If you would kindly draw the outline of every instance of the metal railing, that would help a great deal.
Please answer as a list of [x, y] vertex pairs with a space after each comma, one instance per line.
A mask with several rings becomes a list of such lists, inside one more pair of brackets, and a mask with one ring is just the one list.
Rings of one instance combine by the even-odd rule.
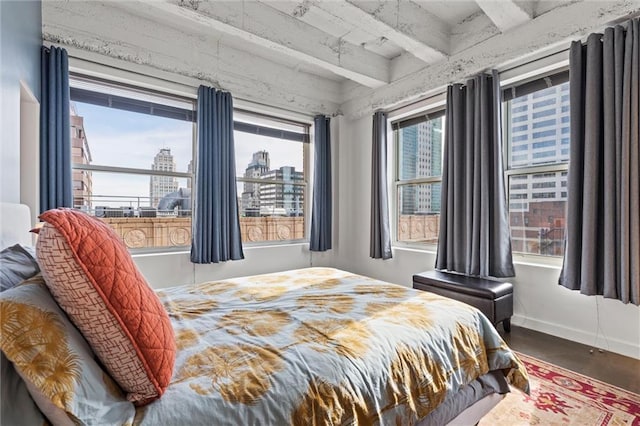
[[146, 217], [180, 217], [191, 216], [192, 212], [190, 209], [182, 209], [178, 207], [170, 210], [162, 210], [152, 206], [152, 197], [147, 196], [107, 195], [92, 195], [83, 196], [78, 194], [74, 198], [74, 208], [85, 212], [93, 216], [107, 218]]

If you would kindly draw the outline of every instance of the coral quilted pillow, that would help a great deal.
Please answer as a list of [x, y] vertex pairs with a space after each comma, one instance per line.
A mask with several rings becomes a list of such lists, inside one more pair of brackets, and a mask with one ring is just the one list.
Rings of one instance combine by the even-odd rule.
[[138, 405], [143, 405], [160, 397], [170, 382], [176, 353], [173, 329], [165, 309], [136, 266], [126, 248], [112, 229], [101, 221], [84, 213], [70, 209], [55, 209], [43, 213], [40, 218], [45, 224], [40, 231], [36, 249], [42, 273], [53, 296], [82, 333], [113, 378], [127, 394], [127, 399]]

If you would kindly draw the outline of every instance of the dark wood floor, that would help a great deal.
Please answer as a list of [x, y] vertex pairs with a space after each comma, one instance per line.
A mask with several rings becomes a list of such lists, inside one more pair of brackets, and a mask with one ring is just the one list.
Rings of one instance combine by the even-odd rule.
[[[506, 342], [512, 349], [545, 361], [636, 393], [640, 394], [640, 360], [635, 359], [606, 351], [602, 353], [597, 349], [578, 343], [524, 328], [512, 326], [512, 333], [505, 333], [499, 324], [498, 329]], [[593, 353], [589, 352], [594, 349]]]

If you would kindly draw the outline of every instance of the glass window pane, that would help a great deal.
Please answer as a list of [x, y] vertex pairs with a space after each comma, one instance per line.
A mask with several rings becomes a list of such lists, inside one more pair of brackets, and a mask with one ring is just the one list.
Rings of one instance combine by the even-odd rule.
[[567, 146], [569, 139], [570, 126], [569, 121], [569, 99], [566, 93], [570, 87], [568, 82], [560, 85], [544, 89], [534, 93], [514, 99], [506, 105], [510, 112], [511, 122], [508, 124], [511, 138], [511, 146], [509, 164], [512, 168], [533, 166], [537, 165], [564, 162], [568, 161], [569, 157]]
[[408, 242], [431, 243], [437, 243], [438, 239], [441, 201], [441, 183], [422, 184], [412, 184], [402, 185], [398, 187], [398, 206], [397, 227], [398, 241]]
[[[234, 132], [235, 143], [238, 202], [240, 213], [241, 232], [243, 242], [285, 241], [305, 239], [305, 212], [306, 184], [305, 157], [307, 144], [297, 141], [239, 131]], [[235, 119], [244, 122], [300, 133], [308, 133], [308, 126], [292, 123], [288, 123], [266, 117], [258, 117], [241, 113], [234, 113]], [[271, 183], [262, 182], [267, 180]]]
[[304, 173], [304, 144], [300, 142], [281, 139], [235, 131], [234, 135], [236, 162], [236, 173], [239, 178], [245, 177], [250, 178], [264, 178], [273, 179], [275, 173]]
[[[75, 164], [81, 155], [85, 161], [78, 161], [82, 164], [86, 164], [144, 169], [165, 170], [184, 172], [190, 171], [193, 147], [193, 123], [189, 122], [78, 102], [71, 102], [71, 137]], [[164, 158], [158, 160], [159, 155]]]
[[509, 212], [513, 252], [529, 254], [535, 254], [551, 256], [563, 256], [566, 218], [566, 206], [567, 196], [566, 187], [567, 177], [566, 172], [551, 172], [516, 176], [512, 176], [509, 181]]
[[[134, 248], [188, 247], [191, 243], [191, 179], [184, 178], [162, 177], [163, 181], [159, 184], [153, 184], [158, 177], [132, 174], [74, 170], [74, 207], [79, 209], [108, 223], [123, 240], [127, 247]], [[155, 187], [162, 187], [163, 192], [156, 192], [157, 200], [149, 192]]]
[[240, 221], [242, 241], [250, 243], [256, 242], [296, 240], [305, 238], [305, 229], [304, 200], [306, 187], [302, 185], [294, 185], [293, 182], [303, 182], [302, 173], [283, 177], [285, 183], [281, 184], [268, 183], [242, 182], [237, 182], [238, 202], [240, 209]]
[[441, 176], [442, 172], [442, 157], [444, 116], [396, 130], [398, 143], [398, 180], [403, 180], [437, 176]]

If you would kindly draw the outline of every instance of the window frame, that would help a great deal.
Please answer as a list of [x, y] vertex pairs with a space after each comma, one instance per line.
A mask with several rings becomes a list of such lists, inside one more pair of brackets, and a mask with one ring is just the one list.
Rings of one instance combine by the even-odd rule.
[[[250, 183], [280, 185], [290, 184], [296, 186], [304, 188], [303, 206], [304, 234], [303, 238], [296, 239], [280, 240], [248, 241], [241, 243], [245, 247], [280, 246], [308, 243], [310, 234], [310, 203], [311, 183], [309, 177], [309, 173], [311, 165], [311, 161], [310, 157], [313, 140], [313, 124], [310, 122], [299, 121], [294, 119], [287, 118], [273, 114], [256, 111], [235, 106], [234, 111], [245, 115], [254, 116], [258, 118], [286, 124], [290, 124], [303, 127], [306, 131], [306, 140], [296, 140], [292, 138], [280, 138], [280, 139], [303, 144], [303, 181], [294, 183], [287, 182], [283, 180], [271, 179], [247, 178], [240, 176], [240, 171], [236, 169], [236, 185], [240, 183]], [[236, 128], [236, 123], [243, 123], [242, 120], [236, 120], [234, 117], [234, 131], [243, 132], [251, 134], [259, 134], [261, 133], [246, 132], [240, 128]], [[238, 206], [239, 218], [241, 221], [242, 206]], [[281, 135], [290, 134], [296, 133], [289, 131], [283, 131]], [[250, 124], [259, 128], [268, 126]]]
[[[509, 106], [513, 99], [521, 95], [517, 95], [512, 98], [502, 102], [503, 151], [504, 167], [504, 175], [507, 211], [510, 215], [511, 189], [510, 178], [517, 176], [528, 176], [541, 173], [557, 173], [568, 172], [569, 168], [569, 160], [550, 164], [548, 163], [513, 168], [511, 165], [512, 147], [511, 110]], [[568, 73], [569, 67], [567, 65], [553, 69], [548, 72], [535, 75], [530, 78], [512, 83], [501, 88], [501, 93], [504, 93], [520, 86], [524, 86], [538, 80], [542, 80], [555, 77], [559, 77]], [[515, 252], [513, 254], [514, 258], [526, 261], [528, 259], [532, 260], [537, 264], [546, 264], [556, 266], [560, 264], [563, 258], [561, 255], [546, 255], [537, 253]], [[563, 81], [549, 87], [554, 87], [569, 81]], [[564, 136], [561, 134], [558, 135], [560, 142]], [[565, 223], [565, 233], [566, 231], [566, 221]]]
[[[411, 242], [399, 240], [399, 235], [398, 224], [400, 216], [400, 209], [399, 196], [401, 186], [440, 183], [442, 182], [442, 175], [410, 179], [399, 179], [400, 167], [400, 149], [399, 130], [393, 127], [407, 121], [416, 119], [420, 117], [425, 117], [429, 122], [429, 115], [439, 114], [437, 118], [444, 117], [444, 112], [446, 112], [446, 94], [444, 94], [434, 96], [434, 99], [428, 99], [429, 102], [422, 108], [418, 110], [412, 110], [410, 114], [393, 117], [388, 118], [389, 131], [393, 142], [392, 151], [392, 171], [391, 180], [392, 194], [390, 205], [393, 218], [391, 226], [392, 238], [392, 246], [424, 250], [432, 252], [436, 252], [438, 243], [427, 243]], [[444, 139], [441, 151], [441, 160], [442, 168], [444, 168]], [[445, 130], [443, 126], [443, 135]]]
[[[70, 72], [69, 77], [70, 89], [74, 88], [78, 84], [86, 83], [109, 89], [123, 90], [151, 95], [155, 97], [187, 103], [192, 106], [192, 120], [184, 120], [192, 122], [191, 160], [193, 165], [191, 172], [176, 172], [148, 169], [114, 166], [71, 163], [72, 171], [102, 172], [106, 173], [130, 175], [175, 177], [191, 179], [192, 195], [195, 191], [195, 165], [197, 161], [197, 123], [195, 118], [197, 113], [197, 99], [134, 85], [91, 76], [78, 72]], [[165, 247], [153, 247], [127, 248], [132, 255], [156, 253], [171, 253], [184, 252], [189, 248], [185, 246], [167, 246]], [[195, 197], [191, 196], [191, 210], [193, 211]], [[70, 97], [70, 102], [76, 101]], [[191, 224], [193, 228], [193, 215]], [[90, 91], [90, 89], [82, 89]]]

